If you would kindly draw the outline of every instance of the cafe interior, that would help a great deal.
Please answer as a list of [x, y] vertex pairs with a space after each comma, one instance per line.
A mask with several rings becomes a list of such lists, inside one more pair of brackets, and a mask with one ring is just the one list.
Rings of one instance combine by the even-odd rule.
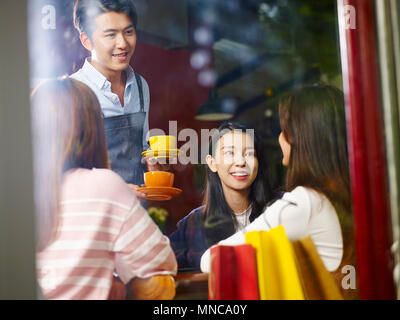
[[[282, 94], [303, 84], [326, 83], [343, 91], [345, 99], [353, 214], [350, 222], [355, 234], [353, 246], [357, 260], [355, 279], [359, 299], [400, 299], [400, 226], [399, 213], [400, 159], [399, 119], [400, 94], [400, 4], [395, 1], [365, 0], [228, 0], [134, 0], [138, 15], [136, 49], [129, 65], [147, 81], [150, 92], [149, 127], [177, 137], [175, 148], [184, 150], [190, 136], [181, 133], [189, 130], [197, 136], [197, 161], [168, 163], [168, 170], [174, 174], [173, 187], [179, 191], [166, 198], [150, 197], [144, 202], [147, 210], [165, 236], [175, 231], [180, 220], [203, 203], [206, 180], [206, 166], [203, 157], [209, 146], [200, 139], [204, 132], [214, 129], [226, 120], [244, 123], [256, 129], [265, 155], [265, 164], [273, 190], [284, 192], [286, 170], [282, 163], [282, 152], [277, 141], [281, 131], [277, 104]], [[0, 50], [2, 68], [1, 77], [0, 139], [6, 150], [1, 156], [0, 231], [0, 299], [44, 299], [35, 275], [34, 220], [34, 190], [41, 187], [33, 179], [29, 94], [41, 81], [70, 75], [80, 69], [90, 53], [80, 44], [78, 31], [73, 26], [73, 0], [26, 0], [22, 1], [0, 1], [1, 30], [8, 30], [5, 43], [10, 44], [15, 55]], [[215, 299], [211, 276], [200, 271], [189, 272], [179, 269], [172, 282], [159, 278], [145, 285], [138, 283], [126, 288], [119, 281], [112, 285], [117, 299], [155, 299], [200, 300]]]

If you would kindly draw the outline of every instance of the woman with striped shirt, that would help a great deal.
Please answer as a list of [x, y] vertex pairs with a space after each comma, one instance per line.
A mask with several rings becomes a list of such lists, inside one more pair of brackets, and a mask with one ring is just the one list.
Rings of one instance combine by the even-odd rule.
[[35, 163], [37, 211], [37, 269], [38, 279], [45, 298], [50, 299], [108, 299], [115, 270], [124, 284], [134, 279], [146, 279], [156, 275], [172, 275], [176, 273], [176, 260], [168, 240], [153, 222], [134, 193], [118, 175], [110, 170], [101, 111], [96, 95], [84, 84], [74, 79], [51, 80], [41, 85], [32, 95], [32, 105]]

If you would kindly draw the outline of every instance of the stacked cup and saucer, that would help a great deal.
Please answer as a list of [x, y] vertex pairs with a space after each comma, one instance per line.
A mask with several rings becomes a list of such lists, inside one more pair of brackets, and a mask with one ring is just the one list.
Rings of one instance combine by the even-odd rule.
[[146, 195], [147, 200], [152, 200], [163, 201], [168, 200], [178, 195], [183, 191], [181, 189], [173, 187], [174, 181], [174, 173], [164, 170], [170, 167], [170, 160], [178, 157], [180, 151], [177, 147], [176, 137], [164, 135], [162, 136], [153, 136], [149, 138], [150, 149], [142, 152], [142, 156], [147, 160], [148, 167], [150, 171], [144, 173], [144, 186], [140, 187], [136, 190]]

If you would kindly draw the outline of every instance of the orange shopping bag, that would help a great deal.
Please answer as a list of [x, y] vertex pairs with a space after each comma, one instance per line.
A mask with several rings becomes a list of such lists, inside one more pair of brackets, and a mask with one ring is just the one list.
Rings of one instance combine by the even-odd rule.
[[295, 252], [296, 262], [302, 284], [304, 295], [307, 300], [342, 300], [343, 298], [339, 289], [332, 275], [325, 267], [310, 236], [299, 240], [292, 243]]

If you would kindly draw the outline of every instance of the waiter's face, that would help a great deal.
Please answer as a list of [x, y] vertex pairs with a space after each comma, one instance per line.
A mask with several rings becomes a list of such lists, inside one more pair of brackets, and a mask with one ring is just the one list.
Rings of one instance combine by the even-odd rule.
[[128, 66], [135, 49], [136, 41], [136, 31], [130, 19], [125, 13], [111, 12], [100, 14], [96, 19], [96, 28], [90, 40], [86, 35], [81, 36], [82, 43], [92, 54], [92, 64], [101, 72], [105, 75], [111, 73], [125, 70]]

